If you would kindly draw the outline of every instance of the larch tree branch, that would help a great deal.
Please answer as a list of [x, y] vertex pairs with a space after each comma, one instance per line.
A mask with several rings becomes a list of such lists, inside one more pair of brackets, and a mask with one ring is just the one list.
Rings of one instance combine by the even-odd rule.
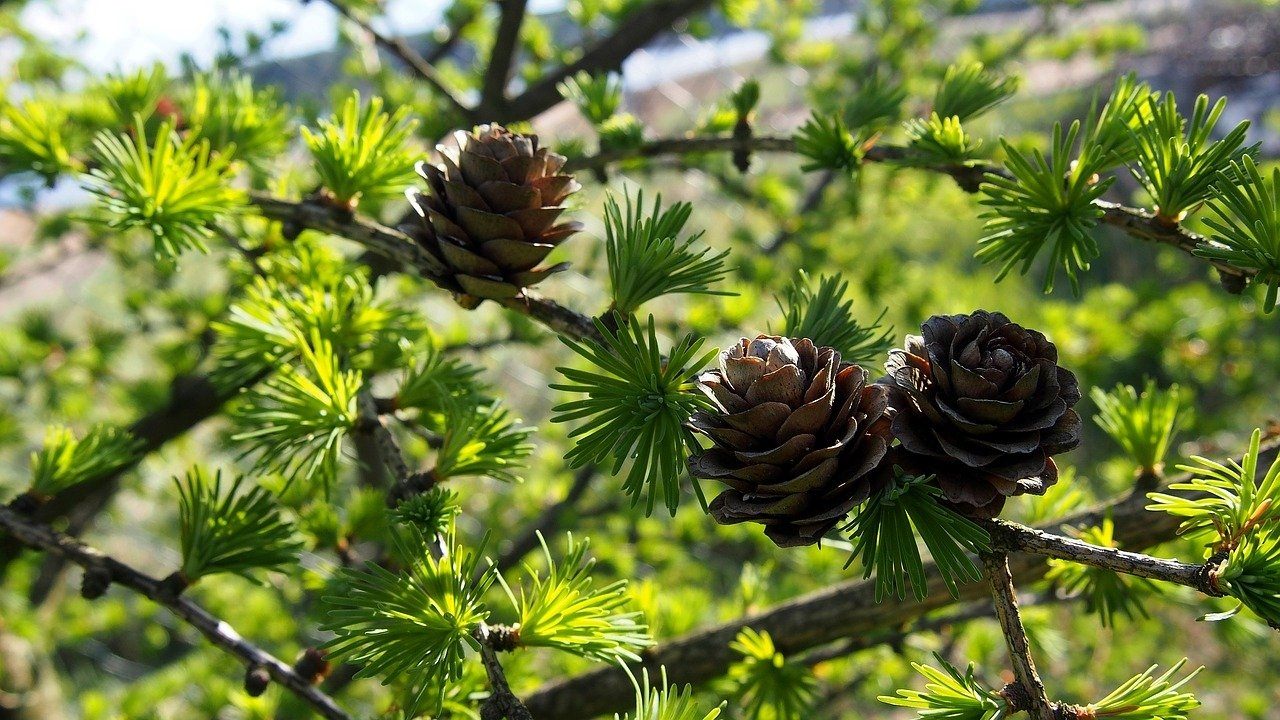
[[[765, 152], [798, 153], [794, 138], [787, 136], [768, 136], [758, 135], [745, 138], [726, 136], [660, 138], [647, 141], [637, 146], [603, 151], [594, 155], [570, 160], [568, 166], [575, 170], [596, 170], [627, 160], [726, 152]], [[1257, 273], [1219, 260], [1207, 259], [1193, 254], [1198, 247], [1215, 244], [1211, 240], [1180, 225], [1172, 225], [1159, 221], [1153, 212], [1096, 199], [1093, 204], [1100, 212], [1099, 222], [1115, 227], [1131, 237], [1174, 247], [1207, 263], [1217, 271], [1224, 289], [1239, 294]], [[943, 163], [921, 158], [908, 147], [887, 144], [868, 147], [862, 158], [864, 162], [891, 164], [947, 175], [965, 192], [977, 193], [989, 175], [1011, 177], [1003, 166], [979, 161]]]
[[478, 114], [498, 116], [507, 102], [507, 86], [511, 78], [515, 58], [520, 46], [519, 37], [526, 13], [527, 0], [498, 0], [501, 12], [492, 48], [484, 74], [478, 109]]
[[[1002, 550], [980, 553], [991, 590], [995, 611], [1004, 635], [1014, 676], [1017, 684], [1017, 706], [1026, 711], [1032, 720], [1056, 720], [1053, 706], [1047, 696], [1045, 687], [1036, 669], [1029, 642], [1019, 611], [1017, 596], [1009, 566], [1007, 553]], [[1003, 692], [1013, 694], [1010, 687]]]
[[581, 72], [596, 74], [618, 70], [625, 60], [660, 34], [682, 20], [705, 11], [712, 5], [712, 0], [655, 0], [646, 4], [637, 5], [626, 17], [619, 20], [613, 31], [589, 46], [577, 60], [543, 76], [508, 103], [494, 120], [504, 122], [535, 117], [562, 101], [558, 86], [561, 82]]
[[[643, 666], [653, 672], [665, 665], [672, 684], [699, 683], [722, 676], [739, 657], [730, 647], [738, 632], [747, 627], [767, 632], [774, 638], [778, 651], [790, 656], [847, 638], [879, 634], [885, 627], [897, 627], [942, 608], [988, 598], [989, 588], [984, 582], [960, 584], [957, 597], [950, 596], [934, 564], [926, 564], [928, 583], [926, 599], [889, 603], [876, 603], [874, 579], [838, 583], [741, 618], [661, 643], [642, 652]], [[619, 668], [607, 667], [547, 684], [524, 699], [535, 718], [550, 720], [581, 720], [628, 709], [632, 697], [629, 676]], [[1114, 524], [1114, 540], [1133, 552], [1175, 539], [1180, 519], [1169, 514], [1148, 511], [1146, 497], [1131, 494], [1040, 527], [1047, 532], [1065, 533], [1081, 527], [1095, 527], [1110, 517]], [[1012, 552], [1009, 558], [1010, 571], [1024, 583], [1036, 582], [1048, 571], [1048, 557], [1024, 552]], [[1257, 465], [1264, 470], [1280, 453], [1280, 438], [1265, 443]], [[1188, 480], [1187, 475], [1170, 478], [1170, 484]]]
[[464, 119], [469, 122], [476, 122], [475, 110], [465, 104], [457, 92], [449, 86], [430, 62], [399, 38], [389, 36], [376, 30], [369, 21], [359, 16], [341, 0], [324, 0], [345, 18], [359, 27], [373, 39], [377, 45], [393, 55], [436, 91]]
[[179, 618], [197, 630], [216, 646], [241, 660], [248, 669], [262, 668], [278, 683], [313, 708], [319, 715], [330, 720], [354, 720], [328, 696], [278, 658], [239, 635], [229, 623], [213, 615], [187, 597], [174, 594], [164, 582], [131, 567], [43, 524], [22, 516], [7, 507], [0, 507], [0, 528], [26, 546], [63, 557], [68, 561], [84, 568], [87, 578], [94, 578], [94, 582], [122, 585], [169, 609]]

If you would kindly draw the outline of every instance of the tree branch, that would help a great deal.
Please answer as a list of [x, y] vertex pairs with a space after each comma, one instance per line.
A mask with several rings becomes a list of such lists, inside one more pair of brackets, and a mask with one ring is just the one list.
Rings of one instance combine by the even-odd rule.
[[544, 537], [559, 529], [561, 518], [576, 506], [598, 474], [598, 469], [589, 465], [578, 470], [574, 475], [572, 483], [562, 499], [544, 510], [541, 515], [516, 534], [516, 539], [512, 541], [494, 564], [498, 572], [502, 573], [517, 565], [524, 557], [538, 547], [540, 534]]
[[[957, 599], [951, 597], [932, 563], [926, 566], [928, 596], [922, 601], [909, 600], [899, 603], [876, 603], [873, 579], [838, 583], [753, 614], [677, 638], [644, 650], [643, 665], [655, 673], [659, 665], [666, 665], [671, 683], [698, 683], [721, 676], [738, 657], [728, 646], [744, 626], [771, 633], [780, 652], [790, 655], [847, 638], [879, 634], [887, 627], [898, 627], [927, 613], [960, 603], [977, 601], [989, 595], [985, 583], [970, 583], [959, 586]], [[632, 697], [629, 676], [619, 668], [609, 667], [549, 683], [524, 699], [536, 719], [579, 720], [628, 709]], [[1041, 527], [1045, 531], [1066, 532], [1073, 528], [1098, 526], [1109, 516], [1114, 522], [1116, 543], [1133, 551], [1175, 539], [1180, 519], [1168, 514], [1146, 511], [1147, 498], [1131, 494]], [[1035, 582], [1047, 572], [1047, 558], [1021, 552], [1010, 555], [1010, 570], [1025, 582]], [[1280, 450], [1280, 438], [1265, 443], [1258, 465], [1267, 468]], [[1188, 480], [1186, 474], [1170, 479], [1174, 483]]]
[[85, 569], [86, 575], [124, 586], [171, 610], [175, 615], [196, 629], [217, 647], [238, 658], [249, 668], [262, 667], [276, 681], [309, 705], [322, 716], [331, 720], [353, 720], [332, 699], [295, 672], [290, 666], [242, 637], [226, 622], [214, 616], [185, 596], [175, 596], [162, 582], [46, 526], [21, 516], [7, 507], [0, 507], [0, 528], [27, 546], [58, 555]]
[[[118, 490], [121, 477], [139, 463], [142, 459], [218, 412], [223, 405], [245, 388], [250, 387], [266, 376], [266, 370], [248, 379], [243, 385], [223, 386], [215, 383], [206, 375], [181, 375], [172, 380], [169, 398], [165, 405], [140, 417], [128, 427], [129, 433], [143, 443], [133, 462], [108, 473], [90, 478], [74, 487], [59, 493], [41, 506], [34, 516], [35, 521], [47, 523], [65, 517], [71, 516], [70, 533], [81, 533], [108, 503]], [[11, 561], [17, 558], [19, 548], [12, 538], [0, 536], [0, 579]], [[51, 581], [32, 589], [33, 602], [43, 599], [51, 588]], [[45, 573], [41, 576], [56, 577], [56, 573]]]
[[474, 632], [474, 636], [479, 643], [481, 660], [485, 668], [491, 689], [491, 694], [481, 706], [481, 720], [533, 720], [533, 716], [527, 708], [512, 691], [497, 656], [497, 651], [511, 648], [507, 646], [512, 632], [511, 628], [489, 626], [482, 623]]
[[[311, 229], [339, 236], [357, 243], [378, 254], [413, 270], [444, 289], [458, 293], [442, 263], [405, 233], [344, 211], [321, 204], [307, 201], [295, 202], [260, 193], [251, 193], [250, 200], [265, 217], [282, 222], [296, 230]], [[531, 291], [525, 291], [524, 296], [496, 302], [507, 309], [532, 318], [557, 333], [577, 339], [602, 339], [592, 319]]]
[[423, 57], [400, 39], [385, 35], [376, 30], [369, 21], [360, 17], [341, 0], [324, 0], [345, 18], [355, 24], [374, 39], [375, 43], [393, 55], [412, 70], [435, 90], [468, 122], [476, 122], [474, 110], [466, 105], [446, 83], [433, 66]]
[[501, 10], [501, 15], [483, 80], [480, 100], [478, 106], [480, 115], [499, 115], [507, 102], [506, 89], [511, 77], [514, 56], [519, 46], [519, 36], [526, 12], [527, 0], [498, 0]]
[[1026, 552], [1050, 558], [1074, 562], [1119, 573], [1178, 584], [1191, 588], [1211, 597], [1220, 597], [1224, 594], [1211, 581], [1211, 571], [1217, 567], [1217, 563], [1195, 564], [1145, 555], [1116, 548], [1094, 545], [1072, 537], [1054, 534], [1006, 521], [993, 520], [982, 524], [991, 535], [994, 545], [1000, 549]]
[[506, 105], [495, 119], [503, 122], [535, 117], [562, 101], [557, 85], [582, 71], [593, 75], [618, 70], [629, 56], [682, 19], [699, 13], [711, 6], [713, 0], [656, 0], [650, 3], [638, 6], [627, 16], [619, 21], [612, 33], [594, 43], [578, 60], [542, 77]]
[[1007, 554], [1003, 551], [980, 553], [990, 586], [995, 608], [1006, 642], [1014, 675], [1024, 702], [1017, 704], [1034, 720], [1055, 720], [1055, 713], [1035, 666], [1026, 632], [1019, 613], [1017, 597], [1009, 567]]
[[[1206, 262], [1217, 270], [1223, 286], [1229, 292], [1240, 294], [1256, 273], [1221, 261], [1207, 259], [1194, 255], [1195, 249], [1212, 241], [1179, 225], [1171, 225], [1157, 220], [1152, 212], [1097, 199], [1093, 204], [1101, 210], [1101, 222], [1119, 229], [1131, 237], [1171, 246]], [[794, 153], [798, 151], [791, 136], [756, 136], [745, 138], [726, 136], [665, 138], [647, 141], [635, 147], [604, 151], [592, 156], [571, 160], [568, 166], [576, 170], [602, 168], [621, 161], [665, 156], [737, 151]], [[908, 147], [892, 145], [875, 145], [867, 149], [863, 158], [864, 162], [895, 164], [946, 175], [952, 178], [961, 189], [969, 193], [977, 193], [988, 175], [1011, 176], [1003, 166], [975, 161], [963, 163], [941, 163], [919, 159]]]

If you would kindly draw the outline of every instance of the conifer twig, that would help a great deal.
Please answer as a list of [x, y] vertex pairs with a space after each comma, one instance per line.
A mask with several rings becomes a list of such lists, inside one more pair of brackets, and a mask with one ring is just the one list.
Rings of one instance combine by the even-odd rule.
[[239, 635], [229, 623], [216, 617], [184, 595], [175, 595], [163, 582], [49, 527], [26, 518], [6, 507], [0, 507], [0, 528], [26, 546], [60, 556], [84, 569], [87, 576], [126, 587], [171, 610], [174, 614], [197, 630], [216, 646], [240, 659], [248, 668], [261, 667], [277, 682], [329, 720], [354, 720], [334, 700], [273, 655]]
[[1033, 720], [1056, 720], [1053, 706], [1047, 697], [1045, 689], [1035, 667], [1025, 629], [1021, 621], [1016, 593], [1008, 563], [1008, 555], [1003, 551], [979, 553], [989, 580], [997, 617], [1001, 625], [1008, 649], [1017, 688], [1006, 687], [1002, 692], [1018, 699], [1010, 701], [1027, 712]]
[[401, 39], [385, 35], [374, 28], [370, 22], [360, 17], [341, 0], [324, 0], [344, 17], [355, 24], [374, 39], [375, 43], [396, 57], [441, 95], [463, 118], [470, 122], [475, 121], [474, 110], [463, 103], [457, 94], [450, 88], [429, 61], [410, 47]]
[[[757, 135], [745, 138], [726, 136], [660, 138], [647, 141], [636, 146], [604, 151], [592, 156], [571, 160], [569, 167], [575, 170], [599, 169], [625, 160], [706, 153], [738, 151], [796, 153], [797, 148], [793, 137]], [[1170, 225], [1158, 222], [1151, 212], [1098, 199], [1094, 204], [1101, 212], [1100, 222], [1115, 227], [1133, 238], [1171, 246], [1191, 255], [1197, 247], [1212, 241], [1180, 225]], [[863, 162], [882, 163], [910, 163], [909, 167], [950, 176], [963, 191], [977, 193], [988, 174], [1009, 177], [1007, 169], [999, 165], [975, 161], [962, 163], [922, 162], [912, 159], [910, 148], [885, 144], [868, 147], [862, 158]], [[1239, 293], [1256, 273], [1224, 262], [1195, 256], [1217, 269], [1223, 285], [1229, 292]]]

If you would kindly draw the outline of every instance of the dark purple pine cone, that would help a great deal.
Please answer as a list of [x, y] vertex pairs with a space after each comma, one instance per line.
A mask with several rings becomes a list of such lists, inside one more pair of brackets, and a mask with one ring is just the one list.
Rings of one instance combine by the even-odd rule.
[[1042, 494], [1058, 480], [1058, 470], [1051, 456], [1073, 449], [1080, 443], [1082, 424], [1073, 407], [1081, 395], [1073, 373], [1057, 365], [1057, 348], [1039, 332], [1021, 327], [1002, 314], [978, 310], [970, 315], [933, 316], [922, 325], [923, 336], [907, 336], [905, 350], [892, 351], [886, 367], [889, 374], [878, 382], [889, 387], [893, 434], [901, 443], [899, 455], [905, 471], [915, 474], [934, 474], [946, 500], [960, 513], [979, 518], [998, 516], [1007, 497], [1026, 493]]
[[699, 387], [713, 400], [714, 410], [694, 412], [689, 427], [713, 440], [713, 447], [689, 459], [691, 475], [716, 480], [730, 486], [710, 503], [711, 515], [723, 525], [750, 521], [764, 524], [767, 536], [782, 547], [814, 544], [872, 492], [872, 474], [885, 455], [891, 441], [885, 388], [867, 382], [867, 372], [855, 365], [841, 362], [839, 353], [831, 347], [816, 347], [810, 340], [761, 335], [753, 340], [744, 339], [720, 354], [719, 367], [698, 377]]
[[481, 125], [472, 133], [457, 131], [457, 148], [438, 146], [440, 165], [419, 162], [418, 173], [427, 181], [429, 193], [409, 192], [410, 201], [422, 220], [418, 225], [405, 228], [452, 272], [457, 291], [479, 298], [506, 299], [520, 295], [522, 290], [567, 267], [567, 262], [549, 267], [537, 267], [554, 248], [582, 227], [577, 221], [558, 223], [566, 198], [581, 187], [571, 175], [560, 173], [566, 158], [539, 146], [537, 136], [517, 134], [497, 125]]

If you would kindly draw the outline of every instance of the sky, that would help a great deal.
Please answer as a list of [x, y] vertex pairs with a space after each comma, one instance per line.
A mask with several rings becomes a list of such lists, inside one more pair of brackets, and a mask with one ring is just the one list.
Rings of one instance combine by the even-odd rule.
[[[211, 59], [219, 47], [216, 30], [224, 25], [232, 29], [234, 37], [247, 30], [266, 31], [273, 20], [291, 20], [291, 29], [268, 47], [272, 55], [289, 56], [320, 50], [332, 43], [337, 15], [331, 6], [318, 0], [305, 4], [298, 0], [47, 0], [29, 4], [22, 17], [27, 27], [41, 36], [63, 42], [90, 66], [101, 71], [135, 68], [158, 60], [174, 63], [184, 50], [191, 53], [202, 63]], [[445, 0], [391, 0], [384, 28], [404, 32], [421, 31], [436, 22]]]

